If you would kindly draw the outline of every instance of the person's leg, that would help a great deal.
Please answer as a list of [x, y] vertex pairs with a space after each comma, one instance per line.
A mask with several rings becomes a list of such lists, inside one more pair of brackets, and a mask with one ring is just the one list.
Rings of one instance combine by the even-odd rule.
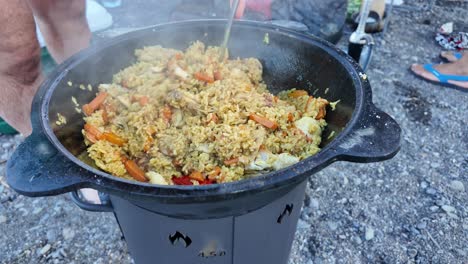
[[0, 73], [0, 116], [17, 130], [25, 135], [31, 134], [30, 113], [32, 100], [42, 79], [40, 64], [40, 48], [37, 40], [35, 24], [31, 10], [25, 1], [20, 1], [0, 0]]
[[41, 31], [47, 44], [48, 49], [55, 60], [60, 63], [77, 52], [89, 46], [91, 34], [86, 18], [86, 0], [27, 0], [32, 10]]
[[[433, 68], [442, 74], [460, 76], [468, 76], [468, 55], [464, 54], [460, 59], [456, 61], [451, 63], [434, 65]], [[411, 70], [416, 74], [428, 80], [432, 81], [439, 82], [439, 79], [430, 72], [424, 69], [423, 65], [415, 64], [411, 66]], [[449, 83], [455, 85], [459, 87], [468, 89], [468, 81], [451, 81], [450, 79]]]

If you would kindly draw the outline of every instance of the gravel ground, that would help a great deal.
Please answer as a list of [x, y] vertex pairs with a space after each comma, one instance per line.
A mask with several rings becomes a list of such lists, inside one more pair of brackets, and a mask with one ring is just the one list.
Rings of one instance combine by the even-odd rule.
[[[437, 54], [441, 50], [433, 41], [434, 30], [441, 24], [452, 20], [460, 30], [468, 25], [463, 24], [468, 4], [464, 1], [435, 1], [433, 6], [426, 5], [424, 1], [412, 1], [410, 5], [404, 5], [394, 10], [391, 24], [386, 33], [377, 37], [376, 53], [368, 74], [372, 84], [375, 104], [394, 117], [403, 129], [402, 149], [396, 157], [389, 161], [364, 165], [342, 162], [335, 163], [311, 178], [291, 254], [290, 263], [304, 264], [325, 263], [468, 263], [468, 165], [467, 144], [468, 128], [466, 114], [468, 110], [468, 93], [444, 88], [417, 79], [407, 69], [412, 63], [439, 62]], [[0, 135], [0, 235], [0, 263], [132, 263], [113, 215], [106, 213], [92, 213], [79, 210], [66, 195], [54, 197], [32, 199], [18, 195], [8, 187], [3, 176], [5, 162], [22, 140], [21, 136]]]

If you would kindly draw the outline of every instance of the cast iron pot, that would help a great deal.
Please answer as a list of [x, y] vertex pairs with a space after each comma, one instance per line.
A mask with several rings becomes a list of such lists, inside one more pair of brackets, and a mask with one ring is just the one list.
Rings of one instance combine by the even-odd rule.
[[[334, 46], [323, 40], [272, 25], [255, 22], [235, 22], [229, 46], [231, 57], [258, 57], [264, 66], [264, 79], [273, 93], [296, 87], [332, 101], [340, 100], [335, 111], [328, 110], [326, 119], [329, 124], [323, 135], [322, 150], [317, 154], [287, 168], [250, 179], [231, 183], [199, 186], [160, 186], [121, 179], [94, 168], [77, 158], [85, 149], [81, 132], [83, 125], [82, 115], [77, 113], [71, 99], [73, 95], [82, 106], [96, 95], [96, 88], [92, 91], [79, 89], [80, 84], [95, 86], [111, 82], [113, 74], [135, 62], [134, 50], [149, 45], [158, 45], [184, 50], [193, 40], [200, 40], [209, 45], [219, 45], [222, 41], [225, 20], [201, 20], [160, 25], [123, 35], [101, 46], [87, 49], [74, 56], [58, 67], [42, 85], [34, 100], [32, 114], [33, 134], [20, 145], [7, 164], [7, 182], [19, 193], [28, 196], [41, 196], [56, 195], [87, 187], [96, 189], [110, 195], [111, 202], [96, 207], [77, 200], [78, 204], [87, 209], [115, 212], [134, 258], [140, 263], [151, 262], [147, 254], [139, 249], [138, 236], [143, 237], [148, 229], [125, 228], [131, 224], [133, 214], [148, 219], [155, 215], [166, 217], [151, 220], [167, 226], [177, 222], [177, 227], [168, 227], [169, 239], [172, 243], [188, 236], [181, 235], [180, 229], [188, 230], [193, 221], [211, 221], [211, 229], [215, 225], [213, 221], [228, 219], [233, 227], [224, 239], [221, 247], [228, 250], [202, 253], [233, 257], [231, 263], [268, 263], [283, 263], [289, 252], [307, 178], [334, 161], [373, 162], [389, 159], [398, 152], [400, 144], [400, 128], [393, 119], [373, 105], [371, 90], [368, 79], [354, 60]], [[252, 257], [251, 253], [246, 255], [248, 262], [241, 262], [241, 254], [236, 253], [235, 239], [228, 241], [230, 236], [239, 236], [240, 228], [234, 231], [235, 222], [240, 223], [243, 216], [255, 216], [252, 221], [264, 221], [261, 215], [274, 214], [274, 224], [281, 223], [284, 215], [291, 215], [295, 209], [288, 228], [278, 232], [289, 238], [281, 242], [259, 241], [249, 238], [256, 243], [265, 243], [272, 258]], [[58, 112], [67, 118], [67, 124], [56, 125]], [[245, 227], [243, 233], [255, 233], [259, 228]], [[186, 246], [195, 243], [196, 234], [192, 234]], [[265, 222], [266, 229], [259, 235], [268, 234], [270, 226]], [[163, 255], [170, 255], [171, 249], [165, 249]], [[269, 43], [264, 42], [265, 34], [269, 34]], [[269, 242], [277, 244], [268, 249]], [[194, 252], [205, 252], [196, 247]], [[155, 242], [162, 247], [165, 242]], [[179, 257], [184, 254], [174, 252]]]

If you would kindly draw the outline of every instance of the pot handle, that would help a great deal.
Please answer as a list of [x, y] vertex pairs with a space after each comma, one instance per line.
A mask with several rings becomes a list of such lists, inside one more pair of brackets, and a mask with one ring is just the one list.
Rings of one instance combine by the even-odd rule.
[[101, 202], [101, 204], [95, 204], [85, 200], [79, 195], [78, 191], [74, 191], [70, 193], [70, 196], [73, 202], [80, 208], [87, 211], [96, 212], [113, 212], [113, 208], [109, 198], [107, 194], [99, 195]]
[[370, 105], [367, 111], [364, 112], [363, 116], [346, 138], [339, 146], [338, 153], [341, 153], [337, 159], [355, 162], [361, 162], [363, 163], [381, 161], [389, 159], [396, 155], [400, 148], [401, 129], [397, 122], [390, 116], [373, 105]]
[[90, 185], [87, 181], [80, 168], [64, 157], [49, 141], [43, 134], [33, 134], [27, 138], [18, 147], [7, 163], [6, 170], [6, 178], [7, 182], [14, 190], [23, 195], [32, 197], [56, 195], [72, 191], [78, 188], [84, 188]]

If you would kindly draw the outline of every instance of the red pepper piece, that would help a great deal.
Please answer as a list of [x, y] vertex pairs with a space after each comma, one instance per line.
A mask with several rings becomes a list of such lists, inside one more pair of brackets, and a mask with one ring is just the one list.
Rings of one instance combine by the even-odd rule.
[[214, 184], [215, 182], [215, 181], [208, 179], [203, 180], [205, 181], [199, 181], [200, 186], [201, 185], [205, 185]]
[[173, 183], [177, 185], [193, 185], [193, 183], [192, 183], [190, 178], [188, 177], [190, 176], [183, 176], [179, 177], [173, 176], [172, 179]]

